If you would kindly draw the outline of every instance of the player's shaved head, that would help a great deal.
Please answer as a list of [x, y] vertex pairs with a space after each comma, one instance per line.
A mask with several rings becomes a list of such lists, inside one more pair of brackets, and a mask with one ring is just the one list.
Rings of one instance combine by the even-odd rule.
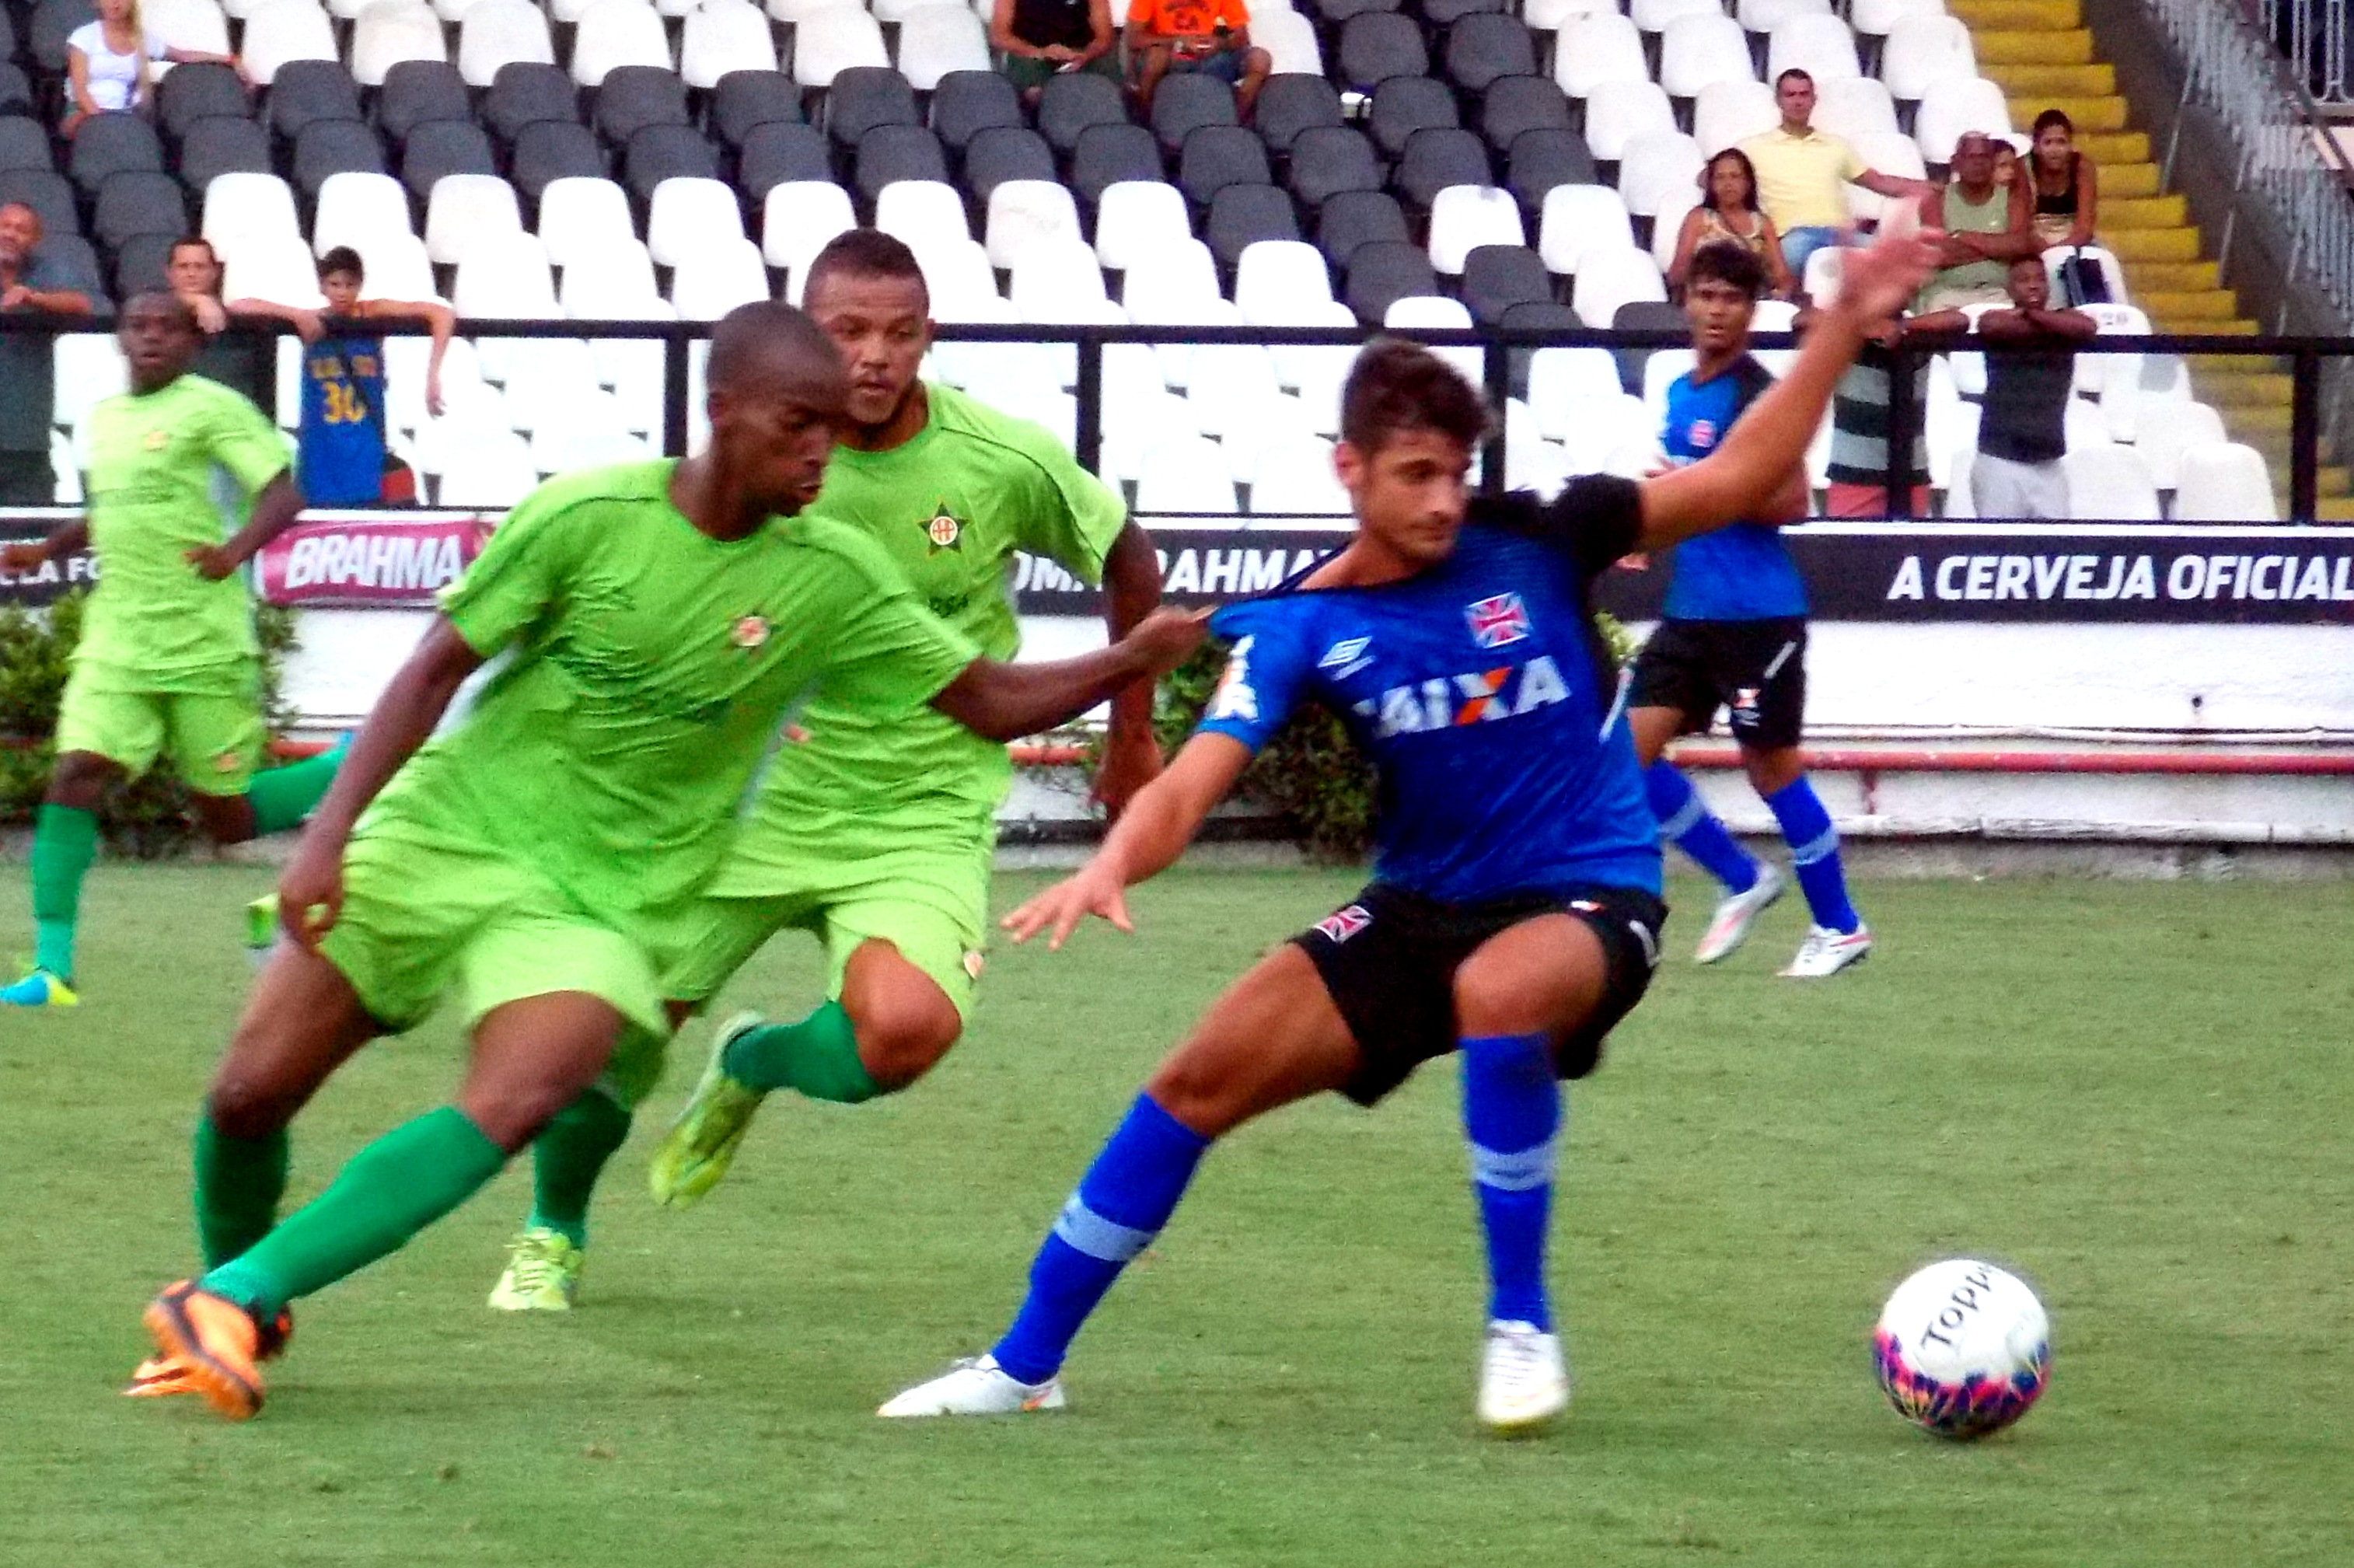
[[922, 299], [921, 310], [928, 312], [928, 290], [922, 270], [912, 249], [898, 238], [874, 228], [853, 228], [834, 237], [811, 260], [805, 274], [802, 296], [805, 304], [816, 313], [823, 287], [835, 279], [886, 279], [912, 285]]
[[829, 414], [839, 408], [848, 386], [841, 357], [833, 343], [802, 310], [771, 300], [748, 303], [727, 313], [714, 327], [706, 376], [711, 391], [731, 397], [783, 397]]
[[738, 537], [762, 516], [795, 514], [817, 497], [848, 396], [848, 378], [834, 343], [802, 312], [779, 302], [759, 302], [737, 307], [715, 324], [706, 374], [712, 443], [704, 461], [696, 463], [697, 484], [709, 483], [713, 507], [731, 522], [705, 529], [717, 537]]

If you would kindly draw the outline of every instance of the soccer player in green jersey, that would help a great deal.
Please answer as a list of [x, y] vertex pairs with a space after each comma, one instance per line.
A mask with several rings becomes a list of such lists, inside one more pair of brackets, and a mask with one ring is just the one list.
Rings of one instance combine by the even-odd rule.
[[205, 342], [190, 307], [171, 294], [136, 296], [122, 312], [117, 337], [129, 366], [130, 392], [101, 401], [90, 413], [87, 514], [40, 540], [6, 546], [0, 565], [25, 573], [93, 546], [103, 571], [90, 599], [56, 728], [54, 769], [37, 818], [30, 866], [37, 948], [30, 974], [0, 991], [0, 1005], [35, 1008], [73, 1006], [79, 893], [99, 842], [98, 811], [107, 789], [166, 757], [192, 794], [197, 824], [216, 842], [230, 843], [297, 826], [328, 787], [339, 753], [259, 772], [266, 741], [258, 646], [242, 565], [294, 521], [303, 505], [280, 431], [243, 396], [188, 371]]
[[[960, 1038], [981, 963], [996, 810], [1012, 777], [1005, 749], [928, 712], [890, 721], [819, 696], [799, 716], [800, 739], [777, 756], [703, 908], [688, 954], [665, 980], [670, 998], [699, 1007], [780, 929], [806, 929], [824, 945], [831, 969], [829, 999], [800, 1022], [772, 1025], [748, 1012], [722, 1025], [712, 1071], [653, 1160], [655, 1195], [674, 1205], [693, 1202], [720, 1178], [763, 1094], [788, 1086], [811, 1097], [851, 1103], [905, 1087], [926, 1074]], [[1016, 551], [1055, 562], [1079, 578], [1105, 585], [1108, 630], [1116, 639], [1154, 609], [1161, 580], [1152, 544], [1112, 493], [1044, 429], [918, 376], [931, 337], [926, 282], [911, 251], [894, 237], [863, 228], [841, 235], [812, 260], [804, 292], [808, 312], [843, 351], [852, 378], [845, 422], [812, 515], [855, 528], [894, 560], [931, 609], [994, 657], [1011, 657], [1020, 641], [1010, 578]], [[567, 1112], [538, 1144], [535, 1206], [490, 1300], [494, 1308], [561, 1310], [571, 1305], [583, 1260], [588, 1198], [599, 1168], [627, 1135], [631, 1104], [595, 1098]], [[1113, 813], [1160, 770], [1148, 683], [1116, 697], [1096, 793]]]
[[[896, 717], [925, 704], [1000, 741], [1055, 723], [1174, 664], [1200, 640], [1199, 620], [1162, 611], [1114, 648], [1054, 664], [1002, 665], [926, 610], [880, 550], [851, 530], [797, 515], [818, 493], [849, 384], [833, 344], [791, 306], [741, 306], [716, 326], [708, 366], [710, 445], [696, 456], [584, 471], [545, 483], [500, 526], [374, 709], [279, 885], [284, 941], [261, 975], [208, 1093], [195, 1147], [196, 1213], [207, 1273], [165, 1288], [144, 1315], [158, 1349], [133, 1392], [194, 1392], [233, 1420], [254, 1414], [265, 1393], [258, 1361], [284, 1343], [288, 1304], [386, 1255], [461, 1203], [596, 1083], [634, 1077], [668, 1032], [662, 985], [754, 775], [795, 698], [812, 694], [845, 710]], [[452, 987], [462, 992], [472, 1051], [453, 1101], [397, 1128], [357, 1153], [317, 1199], [272, 1224], [287, 1172], [289, 1121], [340, 1064], [374, 1038], [411, 1027]], [[440, 727], [460, 684], [495, 656], [501, 660], [463, 717]]]

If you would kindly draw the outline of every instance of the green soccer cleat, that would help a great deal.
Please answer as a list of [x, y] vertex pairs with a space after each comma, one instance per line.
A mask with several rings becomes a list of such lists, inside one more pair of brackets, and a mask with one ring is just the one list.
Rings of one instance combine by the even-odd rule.
[[649, 1171], [649, 1186], [657, 1203], [685, 1208], [703, 1197], [723, 1179], [767, 1091], [748, 1086], [726, 1074], [723, 1064], [727, 1048], [737, 1037], [767, 1022], [761, 1014], [746, 1011], [730, 1018], [717, 1030], [709, 1060], [692, 1097], [654, 1150]]
[[526, 1227], [510, 1242], [508, 1265], [488, 1299], [490, 1308], [504, 1311], [568, 1311], [573, 1308], [585, 1263], [585, 1251], [562, 1234], [546, 1227]]
[[28, 1008], [69, 1008], [79, 1004], [79, 997], [66, 980], [48, 970], [36, 968], [18, 981], [0, 989], [0, 1005]]
[[244, 943], [250, 961], [257, 972], [265, 965], [279, 936], [279, 899], [274, 892], [248, 903], [245, 911], [246, 927]]

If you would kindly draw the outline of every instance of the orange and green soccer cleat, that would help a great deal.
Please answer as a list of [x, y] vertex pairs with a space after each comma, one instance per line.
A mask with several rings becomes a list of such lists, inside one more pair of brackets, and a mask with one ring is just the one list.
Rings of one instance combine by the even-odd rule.
[[[158, 1354], [143, 1360], [122, 1392], [126, 1398], [154, 1398], [201, 1393], [200, 1386], [188, 1375], [186, 1363], [178, 1358]], [[255, 1359], [265, 1361], [283, 1354], [293, 1327], [290, 1309], [281, 1309], [275, 1319], [260, 1328]]]
[[166, 1288], [146, 1309], [143, 1319], [159, 1350], [160, 1359], [178, 1362], [178, 1374], [219, 1414], [231, 1420], [249, 1419], [262, 1405], [265, 1385], [258, 1367], [262, 1336], [260, 1328], [241, 1306], [184, 1280]]

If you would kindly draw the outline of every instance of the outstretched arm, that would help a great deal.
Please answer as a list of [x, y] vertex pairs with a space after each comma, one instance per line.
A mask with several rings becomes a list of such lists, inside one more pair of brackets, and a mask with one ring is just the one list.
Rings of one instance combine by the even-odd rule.
[[1019, 943], [1047, 928], [1049, 950], [1056, 950], [1085, 916], [1094, 914], [1126, 932], [1134, 930], [1125, 906], [1124, 889], [1163, 871], [1180, 856], [1213, 808], [1227, 794], [1250, 761], [1252, 753], [1243, 742], [1225, 734], [1206, 733], [1193, 736], [1162, 774], [1141, 791], [1112, 828], [1097, 852], [1078, 873], [1025, 902], [1000, 923]]
[[44, 539], [13, 542], [0, 547], [0, 567], [17, 572], [35, 571], [48, 562], [64, 558], [88, 546], [90, 536], [87, 517], [77, 517], [54, 529]]
[[1010, 741], [1065, 724], [1138, 682], [1151, 682], [1182, 662], [1204, 637], [1207, 613], [1162, 609], [1156, 609], [1123, 639], [1107, 648], [1068, 660], [1015, 664], [985, 658], [975, 660], [931, 700], [930, 706], [986, 738]]

